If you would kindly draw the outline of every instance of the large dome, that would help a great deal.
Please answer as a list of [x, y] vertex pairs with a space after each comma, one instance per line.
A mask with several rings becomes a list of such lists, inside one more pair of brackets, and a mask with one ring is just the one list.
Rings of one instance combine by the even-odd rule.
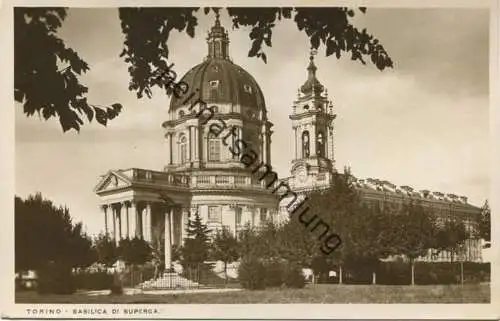
[[[189, 93], [199, 90], [196, 96], [206, 103], [227, 103], [242, 106], [260, 111], [265, 115], [266, 111], [263, 93], [254, 78], [245, 70], [231, 61], [229, 57], [229, 41], [227, 33], [220, 23], [218, 13], [215, 24], [211, 29], [207, 37], [208, 51], [208, 55], [202, 63], [195, 66], [184, 75], [181, 80], [189, 85]], [[185, 97], [177, 98], [173, 96], [170, 103], [169, 111], [173, 112], [184, 104]]]
[[[263, 94], [259, 86], [253, 77], [245, 70], [228, 59], [211, 57], [210, 56], [202, 63], [197, 65], [191, 69], [183, 76], [181, 80], [189, 85], [189, 92], [199, 89], [199, 95], [200, 99], [208, 103], [231, 103], [254, 108], [258, 110], [266, 111], [265, 103]], [[185, 97], [176, 98], [174, 95], [170, 104], [170, 111], [173, 111], [184, 104]]]

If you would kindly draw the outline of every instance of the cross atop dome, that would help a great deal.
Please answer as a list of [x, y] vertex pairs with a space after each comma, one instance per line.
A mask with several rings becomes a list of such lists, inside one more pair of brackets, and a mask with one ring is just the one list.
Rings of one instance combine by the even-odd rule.
[[218, 9], [215, 14], [216, 14], [215, 26], [218, 27], [220, 27], [221, 26], [220, 21], [220, 14]]
[[208, 58], [217, 59], [229, 59], [229, 54], [228, 49], [229, 41], [228, 34], [224, 27], [220, 24], [220, 16], [219, 9], [215, 9], [215, 21], [214, 25], [209, 33], [207, 38], [208, 48]]

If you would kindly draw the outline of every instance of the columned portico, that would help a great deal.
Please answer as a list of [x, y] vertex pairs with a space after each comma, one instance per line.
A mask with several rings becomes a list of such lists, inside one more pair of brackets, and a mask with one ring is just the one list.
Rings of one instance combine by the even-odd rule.
[[[187, 190], [189, 181], [180, 175], [174, 175], [163, 172], [156, 172], [137, 169], [116, 172], [110, 171], [96, 187], [96, 192], [101, 198], [101, 208], [103, 215], [105, 233], [118, 244], [122, 239], [127, 238], [131, 239], [137, 237], [142, 238], [154, 247], [164, 248], [165, 267], [169, 269], [172, 265], [172, 246], [181, 243], [185, 235], [184, 229], [187, 223], [190, 194]], [[153, 180], [155, 185], [150, 184]]]
[[[115, 203], [105, 204], [101, 206], [104, 214], [105, 228], [107, 235], [109, 235], [108, 226], [108, 214], [112, 214], [112, 220], [113, 224], [111, 237], [118, 245], [120, 241], [125, 238], [131, 239], [135, 237], [143, 238], [146, 242], [153, 243], [158, 236], [164, 240], [165, 268], [169, 270], [172, 266], [172, 245], [177, 244], [185, 237], [185, 227], [187, 223], [187, 210], [173, 204], [166, 205], [164, 202], [139, 202], [131, 200], [120, 203]], [[157, 230], [160, 224], [164, 225], [163, 230]], [[161, 232], [161, 235], [156, 235], [155, 232]]]

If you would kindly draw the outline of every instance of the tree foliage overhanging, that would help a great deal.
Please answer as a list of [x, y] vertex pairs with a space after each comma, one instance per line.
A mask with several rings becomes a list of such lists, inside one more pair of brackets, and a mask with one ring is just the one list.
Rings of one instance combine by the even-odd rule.
[[[74, 49], [67, 46], [57, 33], [67, 16], [68, 8], [56, 7], [16, 7], [14, 11], [14, 47], [15, 61], [14, 92], [15, 100], [23, 105], [23, 111], [28, 117], [37, 113], [47, 120], [54, 117], [58, 119], [64, 132], [72, 129], [78, 131], [85, 124], [84, 118], [89, 122], [96, 121], [105, 126], [111, 120], [118, 116], [123, 106], [118, 102], [105, 106], [87, 101], [87, 95], [89, 88], [82, 84], [79, 77], [90, 70], [90, 66]], [[350, 22], [355, 13], [353, 9], [338, 7], [254, 8], [230, 7], [225, 9], [232, 20], [233, 28], [252, 27], [249, 36], [251, 43], [248, 57], [258, 57], [267, 63], [267, 57], [262, 46], [272, 47], [272, 29], [283, 19], [293, 19], [299, 31], [303, 31], [308, 37], [313, 48], [324, 47], [326, 56], [334, 55], [338, 58], [349, 52], [351, 59], [365, 64], [368, 59], [380, 70], [393, 66], [393, 62], [380, 42], [365, 29], [359, 30]], [[198, 20], [196, 14], [200, 8], [151, 8], [118, 8], [122, 32], [125, 37], [122, 53], [117, 53], [129, 65], [128, 70], [130, 75], [129, 90], [135, 92], [138, 98], [152, 95], [152, 88], [156, 86], [166, 91], [167, 95], [171, 95], [170, 88], [166, 88], [164, 83], [156, 81], [157, 71], [166, 69], [169, 55], [168, 39], [172, 31], [176, 30], [194, 38]], [[221, 8], [202, 8], [205, 15]], [[367, 9], [359, 8], [363, 14]]]

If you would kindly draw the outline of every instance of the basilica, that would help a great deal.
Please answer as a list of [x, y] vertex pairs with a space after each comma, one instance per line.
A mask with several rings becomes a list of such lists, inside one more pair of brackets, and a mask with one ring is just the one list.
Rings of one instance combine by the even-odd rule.
[[[247, 224], [257, 227], [266, 222], [280, 222], [288, 217], [286, 198], [281, 200], [269, 189], [266, 181], [261, 179], [226, 145], [222, 138], [209, 129], [212, 123], [223, 121], [233, 132], [230, 141], [242, 141], [250, 144], [259, 164], [271, 164], [271, 140], [273, 124], [269, 120], [263, 92], [253, 77], [229, 58], [229, 35], [217, 18], [207, 37], [208, 53], [201, 63], [191, 68], [180, 80], [198, 92], [199, 99], [208, 105], [213, 116], [208, 120], [199, 117], [203, 110], [184, 99], [172, 96], [166, 119], [163, 124], [166, 161], [163, 169], [154, 170], [135, 168], [110, 170], [101, 177], [94, 191], [100, 199], [105, 232], [117, 241], [127, 237], [140, 237], [165, 249], [165, 264], [168, 268], [172, 262], [171, 254], [173, 245], [180, 245], [185, 237], [188, 220], [194, 213], [198, 213], [211, 230], [215, 230], [225, 226], [235, 234]], [[299, 194], [330, 186], [335, 169], [334, 152], [334, 107], [327, 92], [316, 76], [317, 68], [312, 54], [307, 69], [307, 78], [298, 91], [297, 98], [291, 104], [292, 133], [294, 140], [290, 172], [292, 176], [276, 181]], [[469, 230], [474, 229], [475, 217], [480, 214], [481, 209], [467, 203], [466, 197], [426, 190], [417, 191], [408, 186], [397, 186], [387, 181], [369, 178], [356, 180], [356, 185], [366, 201], [387, 204], [400, 204], [410, 199], [417, 199], [425, 206], [430, 207], [442, 217], [453, 215], [461, 217]], [[470, 238], [464, 260], [481, 262], [481, 245], [478, 239]], [[448, 260], [450, 255], [443, 252], [437, 257], [430, 252], [424, 260]]]

